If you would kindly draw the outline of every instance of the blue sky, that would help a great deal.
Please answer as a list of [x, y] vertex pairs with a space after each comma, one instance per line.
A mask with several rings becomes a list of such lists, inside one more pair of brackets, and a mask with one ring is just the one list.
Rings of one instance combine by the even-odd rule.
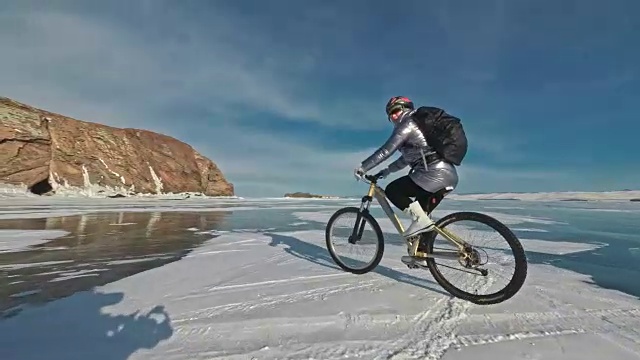
[[639, 188], [640, 164], [636, 138], [639, 132], [640, 58], [640, 1], [562, 1], [519, 0], [403, 1], [397, 5], [377, 0], [170, 1], [157, 0], [92, 2], [8, 0], [0, 10], [0, 95], [70, 116], [116, 126], [142, 128], [165, 133], [186, 142], [218, 164], [241, 196], [279, 196], [291, 190], [330, 194], [359, 194], [367, 190], [352, 178], [352, 169], [384, 142], [392, 130], [383, 113], [387, 98], [402, 93], [419, 104], [440, 106], [463, 120], [471, 146], [460, 172], [459, 192], [598, 190]]

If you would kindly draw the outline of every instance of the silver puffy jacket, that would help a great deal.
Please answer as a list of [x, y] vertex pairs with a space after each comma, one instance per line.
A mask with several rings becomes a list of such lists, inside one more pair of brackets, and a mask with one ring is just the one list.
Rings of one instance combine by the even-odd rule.
[[455, 188], [458, 183], [458, 175], [454, 165], [442, 159], [428, 144], [424, 136], [412, 118], [413, 111], [406, 111], [396, 123], [392, 134], [384, 144], [370, 156], [362, 162], [361, 166], [366, 173], [386, 160], [397, 151], [401, 153], [400, 157], [389, 165], [388, 170], [392, 173], [409, 166], [413, 169], [409, 175], [414, 182], [425, 190], [433, 193], [448, 186]]

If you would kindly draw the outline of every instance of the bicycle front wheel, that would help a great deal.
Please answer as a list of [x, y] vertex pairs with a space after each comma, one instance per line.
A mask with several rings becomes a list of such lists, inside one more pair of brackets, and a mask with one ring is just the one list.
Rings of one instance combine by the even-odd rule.
[[[512, 231], [496, 219], [484, 214], [473, 212], [458, 212], [447, 215], [436, 222], [437, 226], [453, 234], [470, 245], [466, 260], [461, 258], [448, 260], [448, 264], [438, 263], [445, 260], [438, 258], [430, 258], [426, 260], [430, 271], [434, 278], [443, 288], [456, 297], [478, 304], [485, 305], [500, 303], [514, 296], [523, 285], [527, 275], [527, 261], [525, 252], [520, 242]], [[427, 253], [440, 252], [444, 250], [457, 252], [458, 248], [441, 235], [435, 232], [430, 232], [421, 237], [421, 245]], [[470, 238], [490, 238], [491, 244], [484, 246], [475, 244]], [[513, 265], [513, 270], [509, 270], [509, 265]], [[490, 287], [496, 290], [490, 292]]]
[[356, 274], [363, 274], [369, 272], [377, 266], [382, 258], [384, 250], [384, 241], [382, 231], [379, 225], [373, 217], [367, 212], [360, 212], [360, 209], [355, 207], [346, 207], [335, 212], [328, 221], [326, 229], [326, 244], [329, 252], [332, 258], [343, 270]]

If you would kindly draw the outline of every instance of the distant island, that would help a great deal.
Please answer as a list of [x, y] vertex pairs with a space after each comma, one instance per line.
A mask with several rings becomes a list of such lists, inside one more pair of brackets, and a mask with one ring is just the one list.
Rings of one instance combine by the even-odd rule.
[[340, 199], [340, 197], [334, 196], [330, 196], [313, 194], [304, 192], [295, 192], [293, 193], [288, 193], [284, 194], [285, 199], [286, 198], [309, 198], [328, 199]]

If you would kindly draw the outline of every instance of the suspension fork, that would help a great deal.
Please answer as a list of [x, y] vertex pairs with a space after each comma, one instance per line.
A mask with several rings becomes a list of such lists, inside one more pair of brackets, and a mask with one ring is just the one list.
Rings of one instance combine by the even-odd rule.
[[365, 221], [362, 214], [368, 214], [370, 204], [373, 199], [373, 195], [375, 191], [375, 184], [371, 183], [367, 195], [363, 197], [361, 203], [360, 210], [357, 214], [356, 221], [353, 228], [351, 236], [349, 238], [349, 243], [354, 244], [361, 239], [363, 234], [365, 225]]

